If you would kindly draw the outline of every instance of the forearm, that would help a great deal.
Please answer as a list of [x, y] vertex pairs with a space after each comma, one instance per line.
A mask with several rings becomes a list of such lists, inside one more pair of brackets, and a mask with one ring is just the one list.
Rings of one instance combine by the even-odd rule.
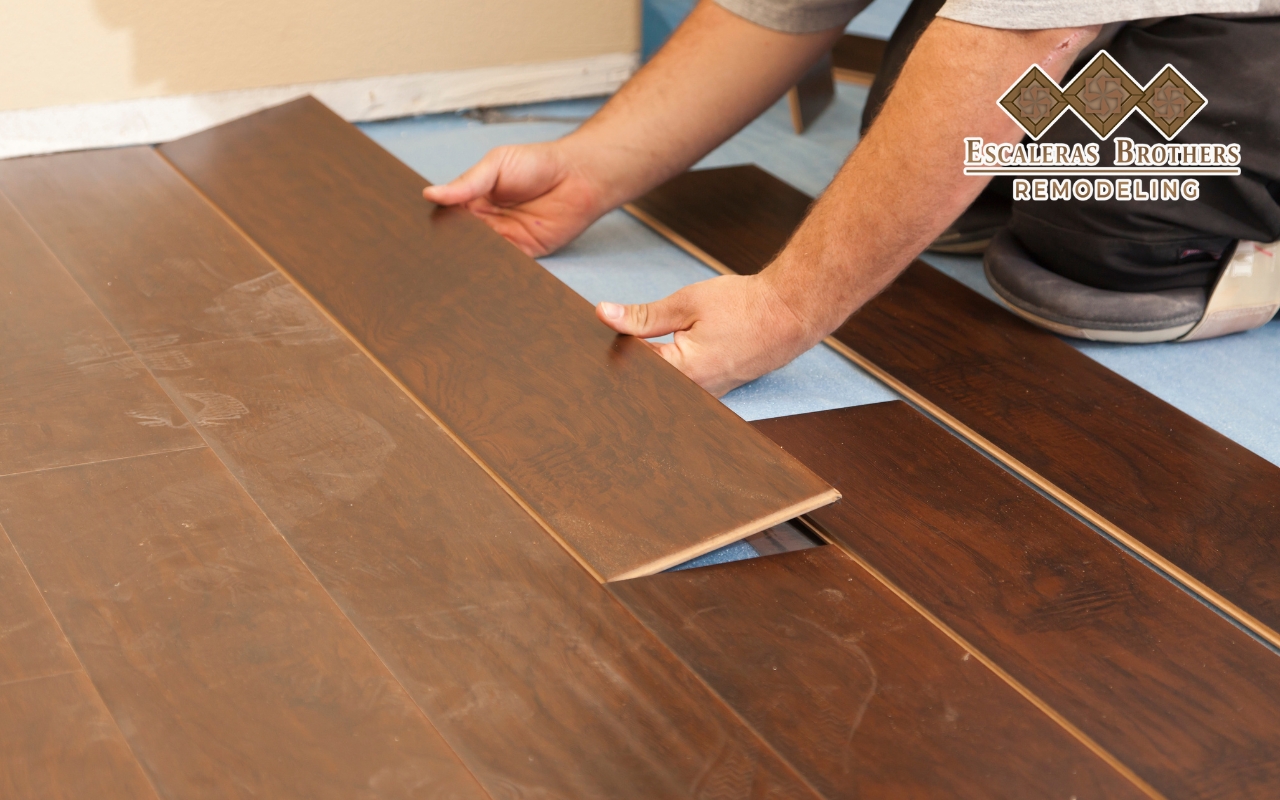
[[811, 34], [783, 34], [749, 22], [706, 0], [702, 0], [661, 50], [594, 117], [561, 142], [576, 162], [588, 168], [600, 184], [602, 205], [617, 206], [684, 170], [745, 125], [781, 96], [840, 35], [840, 29]]
[[986, 141], [1018, 141], [1022, 131], [996, 106], [996, 101], [1032, 62], [1059, 80], [1080, 50], [1096, 35], [1096, 29], [1066, 29], [1046, 31], [1006, 31], [939, 19], [922, 35], [879, 117], [783, 251], [761, 275], [815, 337], [827, 334], [887, 285], [962, 212], [984, 187], [988, 179], [963, 176], [963, 138], [978, 135]]

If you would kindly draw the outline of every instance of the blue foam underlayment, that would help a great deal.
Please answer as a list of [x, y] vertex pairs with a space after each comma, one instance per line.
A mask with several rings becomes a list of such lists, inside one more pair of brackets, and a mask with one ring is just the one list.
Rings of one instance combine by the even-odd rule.
[[[1280, 464], [1280, 324], [1280, 320], [1248, 333], [1196, 343], [1151, 345], [1115, 345], [1066, 340], [1099, 362], [1276, 464]], [[623, 212], [615, 211], [602, 218], [574, 243], [539, 262], [589, 301], [646, 302], [658, 299], [687, 284], [713, 277], [715, 273]], [[602, 104], [601, 98], [530, 105], [505, 110], [508, 118], [530, 120], [489, 124], [452, 113], [361, 125], [369, 136], [434, 183], [453, 179], [495, 146], [550, 140], [565, 134]], [[812, 195], [822, 191], [855, 143], [866, 89], [838, 83], [836, 101], [802, 137], [794, 134], [785, 100], [777, 104], [696, 166], [704, 167], [754, 163]], [[819, 346], [787, 366], [731, 393], [724, 398], [726, 405], [748, 421], [895, 399], [897, 395], [825, 346]], [[994, 296], [983, 277], [979, 258], [926, 255], [925, 261], [993, 300]], [[698, 566], [754, 556], [751, 546], [739, 542], [682, 566]]]

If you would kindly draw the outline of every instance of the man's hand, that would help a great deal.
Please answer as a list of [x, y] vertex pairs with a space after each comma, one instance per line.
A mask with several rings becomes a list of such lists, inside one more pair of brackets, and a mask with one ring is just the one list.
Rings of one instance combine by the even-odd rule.
[[647, 339], [675, 333], [671, 343], [650, 344], [669, 362], [717, 397], [760, 375], [782, 366], [817, 343], [823, 335], [800, 318], [784, 301], [767, 279], [761, 276], [723, 276], [685, 287], [664, 299], [650, 304], [625, 306], [606, 302], [597, 305], [597, 316], [614, 331]]
[[619, 321], [610, 314], [616, 307], [602, 303], [597, 314], [617, 331], [648, 337], [677, 330], [675, 344], [658, 346], [665, 358], [709, 391], [720, 394], [786, 363], [820, 340], [884, 288], [977, 196], [988, 179], [963, 175], [964, 137], [977, 135], [990, 142], [1017, 142], [1023, 134], [995, 102], [1031, 63], [1039, 64], [1053, 79], [1060, 79], [1082, 48], [1097, 35], [1098, 27], [1031, 31], [986, 28], [939, 18], [921, 36], [877, 119], [786, 246], [764, 270], [752, 278], [721, 278], [688, 287], [660, 302], [628, 309]]
[[702, 0], [654, 58], [596, 114], [574, 132], [554, 143], [498, 148], [454, 182], [424, 190], [425, 199], [444, 205], [464, 205], [530, 256], [546, 255], [567, 243], [605, 212], [645, 192], [688, 167], [768, 107], [842, 34], [842, 27], [812, 34], [784, 34], [753, 24], [708, 0]]
[[499, 147], [489, 152], [481, 161], [450, 183], [424, 188], [423, 195], [427, 200], [443, 205], [463, 205], [529, 256], [538, 257], [553, 252], [574, 238], [606, 211], [600, 189], [588, 176], [580, 163], [575, 164], [560, 141], [518, 146]]

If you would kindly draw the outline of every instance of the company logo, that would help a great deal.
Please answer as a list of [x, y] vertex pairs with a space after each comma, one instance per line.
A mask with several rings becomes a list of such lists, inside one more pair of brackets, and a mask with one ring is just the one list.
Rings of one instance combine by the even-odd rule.
[[1064, 90], [1036, 65], [1031, 66], [1000, 100], [998, 105], [1034, 140], [1038, 140], [1069, 108], [1104, 141], [1128, 117], [1137, 110], [1169, 141], [1204, 108], [1208, 102], [1174, 66], [1169, 63], [1143, 87], [1104, 51], [1100, 51]]
[[[1032, 144], [985, 143], [980, 137], [965, 138], [965, 175], [1015, 175], [1014, 199], [1037, 200], [1081, 199], [1158, 200], [1199, 199], [1199, 181], [1193, 175], [1240, 175], [1241, 152], [1238, 144], [1172, 143], [1172, 139], [1207, 106], [1207, 99], [1170, 63], [1142, 86], [1105, 51], [1099, 52], [1064, 89], [1036, 65], [1032, 65], [996, 103], [1032, 139]], [[1168, 144], [1146, 145], [1121, 136], [1114, 140], [1114, 166], [1100, 167], [1100, 144], [1036, 143], [1069, 110], [1105, 142], [1120, 124], [1137, 112], [1159, 131]]]

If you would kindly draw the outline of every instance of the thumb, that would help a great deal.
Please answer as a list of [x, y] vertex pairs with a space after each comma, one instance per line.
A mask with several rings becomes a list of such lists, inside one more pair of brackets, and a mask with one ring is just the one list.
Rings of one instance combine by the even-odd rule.
[[496, 184], [499, 173], [500, 159], [492, 151], [479, 162], [449, 183], [426, 187], [423, 191], [424, 198], [440, 205], [455, 205], [467, 203], [490, 193]]
[[677, 294], [649, 304], [631, 305], [622, 305], [609, 302], [601, 302], [597, 307], [597, 316], [608, 326], [619, 333], [632, 335], [641, 338], [653, 338], [687, 328], [690, 320], [687, 306]]

